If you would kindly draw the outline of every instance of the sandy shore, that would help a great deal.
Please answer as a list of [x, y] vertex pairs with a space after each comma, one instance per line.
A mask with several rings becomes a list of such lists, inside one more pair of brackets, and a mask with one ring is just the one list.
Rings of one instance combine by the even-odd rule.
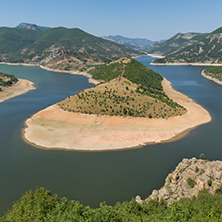
[[205, 71], [204, 69], [201, 73], [201, 75], [210, 80], [215, 82], [216, 83], [220, 85], [222, 85], [222, 81], [221, 81], [217, 79], [212, 77], [212, 76], [205, 74], [204, 70]]
[[2, 102], [6, 100], [20, 95], [26, 93], [31, 90], [36, 89], [33, 82], [23, 79], [19, 79], [19, 81], [14, 85], [10, 87], [0, 87], [4, 90], [1, 92], [0, 93], [0, 102]]
[[172, 65], [170, 66], [181, 66], [179, 65], [183, 66], [185, 65], [198, 66], [222, 66], [222, 64], [218, 64], [204, 63], [153, 63], [152, 61], [151, 65], [162, 66], [166, 65], [168, 66]]
[[26, 141], [40, 148], [47, 149], [61, 149], [87, 151], [97, 151], [127, 149], [142, 146], [146, 144], [165, 142], [182, 136], [191, 129], [205, 123], [211, 121], [211, 117], [205, 109], [186, 96], [179, 92], [175, 91], [172, 87], [170, 82], [164, 79], [162, 83], [164, 90], [169, 97], [176, 101], [187, 109], [187, 113], [182, 116], [173, 117], [166, 119], [156, 119], [129, 117], [107, 116], [88, 115], [86, 114], [72, 113], [61, 109], [56, 105], [51, 106], [35, 114], [25, 122], [26, 127], [23, 131], [23, 136]]
[[147, 56], [149, 56], [157, 58], [164, 58], [166, 56], [163, 56], [155, 54], [147, 54]]

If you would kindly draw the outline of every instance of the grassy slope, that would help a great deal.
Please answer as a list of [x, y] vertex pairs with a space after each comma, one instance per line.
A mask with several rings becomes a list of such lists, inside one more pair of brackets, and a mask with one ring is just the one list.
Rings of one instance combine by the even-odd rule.
[[221, 37], [222, 29], [220, 28], [215, 31], [205, 36], [197, 42], [191, 45], [186, 47], [175, 53], [173, 53], [167, 56], [163, 59], [158, 59], [153, 62], [155, 63], [159, 63], [172, 62], [170, 63], [176, 62], [197, 63], [218, 63], [218, 64], [222, 63], [222, 39]]
[[194, 221], [208, 222], [211, 221], [222, 221], [222, 201], [221, 188], [218, 194], [211, 195], [206, 191], [199, 192], [198, 198], [187, 199], [183, 199], [176, 201], [171, 205], [167, 207], [167, 203], [162, 201], [158, 202], [154, 201], [150, 201], [143, 204], [138, 204], [133, 197], [133, 200], [121, 203], [117, 203], [113, 206], [109, 206], [104, 203], [101, 203], [99, 208], [94, 209], [88, 206], [84, 206], [77, 201], [71, 200], [71, 201], [64, 197], [60, 199], [56, 194], [52, 195], [49, 190], [44, 190], [42, 187], [33, 191], [29, 191], [24, 194], [21, 199], [13, 204], [12, 208], [8, 210], [0, 220], [5, 222], [14, 221], [53, 221], [61, 221], [65, 222], [72, 221], [76, 221], [80, 222], [87, 221], [109, 222], [134, 221], [154, 221], [158, 222], [167, 221], [171, 222]]
[[214, 67], [208, 68], [203, 72], [206, 74], [221, 81], [222, 81], [222, 66], [218, 66], [220, 67]]
[[58, 103], [59, 106], [65, 110], [75, 112], [90, 114], [110, 115], [143, 117], [156, 118], [162, 118], [184, 114], [186, 110], [168, 98], [163, 91], [161, 83], [163, 78], [161, 76], [135, 60], [127, 58], [108, 65], [103, 65], [92, 71], [93, 77], [107, 81], [91, 89], [84, 90], [76, 95], [68, 97], [67, 99]]

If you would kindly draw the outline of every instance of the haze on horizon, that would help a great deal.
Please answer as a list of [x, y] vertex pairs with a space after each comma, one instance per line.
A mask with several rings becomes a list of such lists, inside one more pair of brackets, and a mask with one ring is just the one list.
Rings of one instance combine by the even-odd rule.
[[171, 0], [167, 1], [163, 0], [127, 0], [114, 0], [110, 1], [94, 0], [93, 1], [87, 0], [78, 1], [76, 0], [66, 0], [62, 1], [56, 0], [40, 0], [36, 2], [25, 0], [17, 1], [10, 0], [1, 2], [0, 26], [14, 27], [23, 22], [31, 23], [43, 26], [56, 27], [61, 26], [69, 28], [79, 28], [96, 36], [119, 35], [134, 38], [146, 38], [152, 40], [158, 40], [167, 39], [179, 32], [185, 33], [186, 32], [211, 32], [222, 26], [222, 14], [221, 16], [222, 1], [218, 0], [189, 0], [185, 1]]

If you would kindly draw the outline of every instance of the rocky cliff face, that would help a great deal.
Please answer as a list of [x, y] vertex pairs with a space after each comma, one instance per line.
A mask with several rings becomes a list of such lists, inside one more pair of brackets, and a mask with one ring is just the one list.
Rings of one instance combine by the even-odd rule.
[[[194, 196], [197, 196], [199, 191], [204, 189], [213, 194], [222, 192], [222, 161], [210, 161], [193, 158], [191, 159], [183, 159], [181, 163], [177, 166], [175, 170], [167, 176], [164, 186], [159, 190], [153, 190], [152, 194], [148, 197], [145, 201], [152, 199], [157, 200], [162, 200], [160, 199], [166, 200], [170, 205], [174, 200], [178, 200], [182, 198], [190, 198]], [[136, 198], [138, 202], [142, 203], [139, 197]]]

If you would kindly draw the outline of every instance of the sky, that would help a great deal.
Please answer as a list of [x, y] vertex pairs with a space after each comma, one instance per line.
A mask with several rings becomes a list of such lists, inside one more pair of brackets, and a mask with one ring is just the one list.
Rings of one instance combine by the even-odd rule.
[[146, 38], [155, 41], [169, 38], [179, 32], [200, 32], [202, 33], [211, 32], [222, 26], [222, 0], [133, 0], [37, 0], [0, 0], [1, 5], [0, 10], [0, 26], [14, 27], [22, 22], [33, 23], [39, 25], [53, 27], [63, 26], [69, 28], [79, 28], [87, 32], [97, 36], [118, 35], [134, 38]]

